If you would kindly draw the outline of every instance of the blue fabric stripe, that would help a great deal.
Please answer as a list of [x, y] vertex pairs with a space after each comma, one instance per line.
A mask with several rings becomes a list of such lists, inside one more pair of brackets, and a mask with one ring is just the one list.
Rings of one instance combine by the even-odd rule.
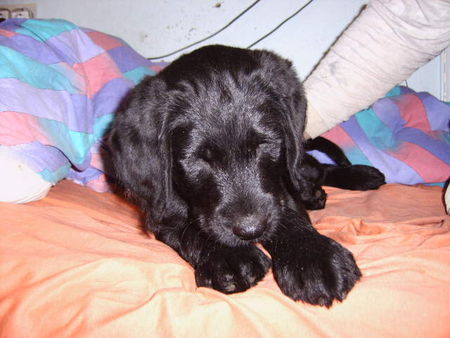
[[[74, 76], [68, 77], [69, 72], [62, 68], [58, 67], [58, 65], [52, 66], [45, 65], [35, 61], [28, 57], [14, 50], [7, 47], [0, 46], [0, 78], [16, 78], [37, 88], [44, 89], [64, 90], [73, 93], [79, 92], [79, 90], [70, 79]], [[14, 64], [14, 68], [10, 66]]]
[[48, 170], [50, 169], [45, 169], [38, 173], [43, 179], [53, 184], [55, 184], [62, 179], [66, 177], [70, 171], [71, 166], [69, 165], [71, 164], [67, 164], [54, 171]]
[[359, 164], [373, 166], [373, 165], [369, 160], [366, 155], [362, 152], [360, 148], [356, 147], [350, 147], [352, 148], [347, 148], [345, 153], [352, 164]]
[[125, 77], [131, 80], [135, 84], [139, 83], [145, 76], [153, 76], [157, 73], [156, 72], [147, 67], [138, 67], [130, 71], [124, 73]]
[[48, 136], [54, 143], [58, 145], [60, 149], [70, 161], [80, 170], [85, 169], [86, 163], [90, 159], [88, 155], [93, 144], [99, 140], [103, 136], [113, 119], [113, 114], [109, 114], [96, 119], [93, 130], [93, 134], [69, 130], [66, 124], [57, 121], [45, 119], [40, 119], [39, 122], [43, 129], [46, 130]]
[[77, 26], [65, 20], [59, 19], [42, 20], [36, 19], [29, 19], [21, 23], [21, 28], [17, 29], [16, 32], [21, 34], [30, 36], [39, 41], [45, 41], [53, 37], [58, 35], [63, 32], [72, 30], [77, 28]]
[[373, 145], [381, 150], [394, 149], [398, 146], [398, 142], [390, 128], [379, 119], [372, 108], [370, 108], [358, 114], [355, 117], [359, 125]]

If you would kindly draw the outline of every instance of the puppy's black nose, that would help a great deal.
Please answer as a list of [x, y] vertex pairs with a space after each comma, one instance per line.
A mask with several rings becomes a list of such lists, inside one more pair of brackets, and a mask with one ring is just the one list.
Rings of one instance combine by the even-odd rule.
[[266, 226], [266, 221], [260, 219], [260, 218], [252, 216], [245, 216], [238, 219], [232, 228], [233, 233], [239, 237], [245, 240], [250, 240], [255, 239], [261, 236], [265, 230]]

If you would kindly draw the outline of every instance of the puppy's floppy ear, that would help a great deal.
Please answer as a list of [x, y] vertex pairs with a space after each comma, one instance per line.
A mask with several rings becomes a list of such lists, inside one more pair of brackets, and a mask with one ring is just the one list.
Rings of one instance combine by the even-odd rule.
[[271, 90], [271, 96], [280, 113], [281, 123], [285, 139], [286, 162], [288, 173], [294, 187], [298, 190], [302, 187], [301, 164], [304, 156], [303, 143], [303, 135], [305, 126], [306, 114], [306, 98], [303, 87], [290, 61], [268, 51], [254, 51], [256, 55], [260, 54], [260, 61], [264, 71], [264, 76]]
[[[292, 195], [297, 201], [297, 207], [302, 206], [312, 208], [322, 207], [325, 200], [325, 193], [316, 187], [314, 182], [309, 179], [311, 166], [306, 163], [308, 158], [305, 153], [303, 136], [306, 118], [306, 98], [300, 83], [298, 87], [287, 101], [291, 103], [285, 105], [290, 109], [285, 109], [288, 113], [285, 117], [285, 145], [286, 163], [289, 181], [287, 183], [288, 189], [293, 189], [294, 194]], [[316, 201], [313, 205], [310, 201]], [[321, 195], [316, 195], [318, 191]]]
[[286, 163], [290, 178], [293, 184], [296, 189], [301, 189], [303, 180], [301, 173], [301, 163], [304, 157], [303, 141], [303, 135], [305, 126], [306, 110], [306, 100], [300, 83], [298, 83], [298, 87], [287, 97], [284, 98], [286, 110], [285, 122], [284, 126], [286, 158]]
[[133, 196], [147, 214], [153, 230], [157, 230], [157, 226], [174, 222], [181, 222], [187, 217], [185, 204], [172, 189], [172, 172], [171, 147], [169, 137], [169, 116], [167, 105], [165, 86], [164, 82], [156, 76], [146, 78], [133, 90], [120, 111], [118, 112], [110, 130], [110, 134], [107, 141], [111, 151], [111, 159], [113, 170], [113, 176], [118, 180], [120, 185]]

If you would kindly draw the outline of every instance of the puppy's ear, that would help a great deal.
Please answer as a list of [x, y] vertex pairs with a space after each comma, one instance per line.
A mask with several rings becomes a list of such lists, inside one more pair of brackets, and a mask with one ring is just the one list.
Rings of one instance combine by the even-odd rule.
[[112, 173], [119, 183], [138, 203], [145, 212], [153, 230], [164, 224], [176, 222], [183, 222], [186, 217], [186, 207], [184, 203], [172, 189], [172, 172], [171, 147], [169, 139], [169, 116], [167, 106], [165, 83], [157, 77], [148, 77], [137, 86], [126, 100], [121, 110], [117, 114], [111, 128], [109, 136], [107, 141], [111, 151]]
[[284, 125], [286, 160], [287, 169], [292, 183], [297, 190], [301, 189], [303, 180], [301, 172], [301, 164], [304, 157], [303, 138], [306, 116], [306, 99], [301, 86], [299, 82], [297, 88], [288, 96], [284, 98], [285, 112], [285, 121]]
[[301, 163], [304, 157], [303, 142], [303, 135], [305, 126], [306, 114], [306, 98], [302, 84], [299, 80], [291, 62], [271, 52], [263, 50], [256, 50], [252, 52], [258, 58], [263, 71], [261, 76], [269, 89], [270, 87], [271, 96], [276, 110], [281, 111], [278, 118], [282, 119], [281, 124], [285, 138], [285, 153], [287, 169], [291, 183], [297, 191], [301, 190], [303, 180], [301, 174]]

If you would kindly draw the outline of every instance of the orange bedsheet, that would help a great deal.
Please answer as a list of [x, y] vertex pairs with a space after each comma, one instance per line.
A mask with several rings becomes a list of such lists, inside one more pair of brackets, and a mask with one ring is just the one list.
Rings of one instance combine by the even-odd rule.
[[354, 192], [328, 188], [329, 200], [325, 210], [311, 212], [312, 219], [319, 231], [339, 241], [353, 252], [364, 276], [343, 303], [337, 303], [330, 309], [295, 302], [281, 294], [270, 272], [256, 287], [241, 294], [225, 295], [207, 288], [196, 288], [192, 268], [167, 246], [142, 233], [139, 228], [139, 214], [133, 207], [112, 194], [100, 194], [67, 181], [57, 184], [44, 200], [26, 205], [0, 204], [0, 337], [311, 337], [318, 336], [341, 337], [450, 337], [450, 218], [444, 214], [440, 188], [387, 185], [377, 191]]

